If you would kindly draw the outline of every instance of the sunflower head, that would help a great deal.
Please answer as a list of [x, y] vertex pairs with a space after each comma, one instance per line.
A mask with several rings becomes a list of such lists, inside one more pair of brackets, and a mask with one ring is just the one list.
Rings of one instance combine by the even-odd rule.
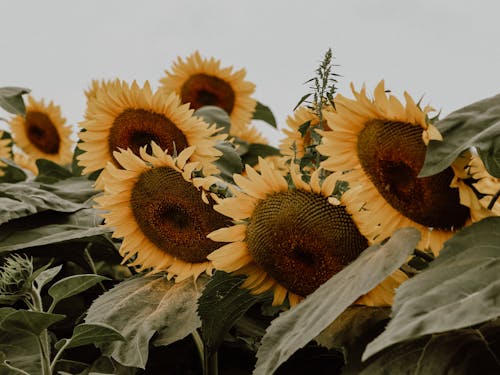
[[46, 105], [43, 99], [37, 102], [32, 96], [28, 96], [28, 102], [25, 115], [16, 115], [10, 122], [11, 129], [14, 143], [24, 151], [31, 158], [35, 160], [41, 158], [47, 159], [62, 165], [70, 163], [72, 159], [72, 142], [71, 137], [72, 131], [71, 127], [66, 125], [66, 120], [62, 117], [60, 107], [50, 102]]
[[361, 231], [371, 243], [387, 238], [399, 227], [411, 226], [419, 228], [423, 235], [418, 248], [430, 248], [435, 252], [439, 251], [444, 240], [451, 236], [454, 230], [464, 226], [470, 218], [469, 209], [460, 204], [459, 190], [450, 186], [455, 176], [451, 167], [436, 175], [424, 178], [417, 177], [423, 165], [428, 141], [432, 139], [441, 140], [439, 132], [428, 120], [428, 113], [433, 109], [428, 106], [421, 109], [406, 92], [406, 105], [386, 92], [383, 81], [375, 89], [374, 100], [367, 97], [364, 86], [360, 93], [353, 89], [355, 99], [340, 98], [336, 105], [336, 111], [324, 114], [331, 131], [322, 132], [323, 137], [322, 144], [316, 149], [327, 158], [321, 165], [326, 169], [332, 171], [345, 172], [343, 177], [351, 187], [345, 194], [344, 201]]
[[234, 175], [234, 179], [241, 189], [235, 196], [221, 200], [215, 207], [216, 210], [233, 219], [236, 225], [211, 232], [208, 237], [214, 240], [229, 243], [207, 256], [213, 261], [215, 268], [228, 272], [233, 272], [248, 275], [242, 287], [250, 289], [252, 293], [257, 294], [273, 289], [274, 296], [273, 305], [281, 305], [287, 296], [293, 306], [350, 263], [368, 246], [367, 240], [361, 235], [342, 204], [331, 198], [336, 182], [333, 174], [320, 183], [319, 171], [314, 172], [308, 184], [303, 180], [302, 176], [292, 169], [291, 175], [294, 186], [289, 186], [282, 174], [272, 168], [264, 159], [259, 159], [260, 174], [247, 165], [246, 176]]
[[146, 146], [139, 149], [140, 157], [135, 155], [130, 149], [117, 151], [113, 154], [120, 167], [108, 162], [104, 175], [104, 194], [96, 199], [101, 209], [109, 211], [104, 216], [106, 225], [114, 228], [114, 237], [124, 237], [120, 252], [124, 257], [124, 262], [133, 259], [132, 266], [138, 266], [140, 270], [149, 269], [153, 272], [166, 271], [169, 277], [175, 277], [179, 281], [192, 276], [196, 277], [205, 270], [209, 274], [213, 267], [206, 257], [219, 245], [206, 237], [211, 231], [229, 225], [229, 220], [212, 209], [213, 197], [209, 192], [209, 187], [216, 182], [215, 178], [192, 178], [193, 172], [201, 170], [200, 162], [187, 162], [194, 152], [194, 147], [185, 148], [177, 157], [173, 157], [153, 142], [148, 153]]
[[231, 135], [237, 135], [251, 120], [257, 103], [251, 96], [255, 89], [255, 85], [245, 80], [246, 73], [244, 68], [234, 72], [232, 67], [221, 67], [221, 62], [212, 57], [208, 59], [204, 58], [197, 51], [183, 60], [180, 56], [172, 66], [170, 71], [166, 71], [166, 76], [160, 80], [161, 89], [168, 93], [173, 92], [177, 93], [181, 98], [182, 103], [190, 103], [191, 108], [197, 109], [207, 105], [214, 105], [223, 109], [229, 114], [231, 121]]
[[[84, 151], [78, 158], [80, 166], [84, 167], [83, 173], [87, 174], [104, 168], [107, 162], [112, 162], [118, 167], [118, 162], [114, 157], [114, 152], [120, 149], [130, 149], [138, 156], [140, 148], [154, 142], [162, 148], [180, 153], [185, 149], [191, 146], [196, 146], [196, 150], [192, 154], [191, 158], [195, 161], [200, 161], [207, 170], [214, 171], [212, 163], [221, 153], [214, 146], [217, 141], [224, 138], [224, 135], [218, 135], [215, 125], [210, 126], [197, 117], [193, 116], [193, 110], [188, 109], [188, 105], [181, 105], [179, 97], [174, 93], [167, 95], [159, 91], [153, 93], [148, 82], [141, 88], [135, 81], [130, 85], [124, 82], [114, 81], [115, 82], [100, 85], [88, 101], [86, 119], [79, 124], [82, 129], [79, 135], [83, 142], [77, 146]], [[98, 187], [102, 188], [102, 182], [98, 180]]]

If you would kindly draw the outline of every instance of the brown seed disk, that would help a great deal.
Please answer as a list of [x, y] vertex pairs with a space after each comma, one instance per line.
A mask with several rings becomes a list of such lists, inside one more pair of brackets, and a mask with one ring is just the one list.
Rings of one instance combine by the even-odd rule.
[[206, 235], [214, 230], [231, 225], [229, 219], [215, 211], [210, 205], [204, 203], [201, 198], [201, 193], [189, 182], [184, 180], [180, 173], [169, 167], [160, 167], [148, 170], [141, 175], [133, 188], [131, 196], [131, 208], [136, 221], [144, 236], [165, 252], [184, 261], [194, 263], [207, 261], [206, 256], [222, 245], [207, 238]]
[[468, 208], [460, 204], [458, 189], [449, 187], [450, 183], [454, 176], [453, 170], [449, 168], [433, 176], [421, 178], [417, 177], [423, 165], [425, 159], [426, 147], [422, 139], [422, 128], [411, 124], [378, 120], [372, 120], [366, 124], [363, 130], [359, 133], [357, 147], [358, 157], [364, 171], [380, 193], [389, 204], [404, 216], [422, 225], [445, 230], [462, 227], [469, 216]]
[[187, 139], [181, 130], [177, 128], [175, 124], [168, 119], [165, 115], [142, 109], [127, 109], [115, 118], [109, 133], [108, 144], [110, 152], [116, 151], [120, 148], [125, 149], [129, 148], [138, 156], [140, 147], [144, 146], [148, 146], [148, 153], [151, 141], [155, 141], [162, 149], [168, 149], [171, 153], [175, 147], [178, 153], [188, 147]]
[[183, 85], [181, 91], [182, 103], [190, 103], [190, 107], [196, 109], [209, 105], [217, 106], [223, 109], [229, 114], [231, 114], [233, 110], [235, 102], [235, 94], [230, 84], [220, 78], [201, 73], [191, 76]]
[[27, 111], [25, 118], [25, 133], [30, 142], [38, 149], [47, 154], [57, 154], [59, 151], [61, 140], [56, 127], [47, 115], [44, 113], [36, 111]]
[[368, 246], [367, 241], [360, 233], [343, 206], [335, 206], [328, 203], [326, 198], [320, 195], [299, 190], [294, 190], [271, 195], [257, 204], [246, 232], [246, 240], [249, 251], [257, 263], [270, 275], [288, 290], [301, 296], [308, 295], [351, 262]]

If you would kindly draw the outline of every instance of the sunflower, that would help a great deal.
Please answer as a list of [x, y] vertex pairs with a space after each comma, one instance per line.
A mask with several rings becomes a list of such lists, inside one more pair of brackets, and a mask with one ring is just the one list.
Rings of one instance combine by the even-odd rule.
[[104, 184], [105, 188], [103, 195], [95, 199], [101, 209], [109, 211], [102, 215], [105, 219], [105, 225], [114, 228], [113, 237], [124, 237], [120, 250], [125, 262], [133, 258], [132, 266], [137, 266], [140, 270], [151, 269], [152, 274], [165, 270], [170, 278], [174, 276], [178, 282], [192, 276], [196, 277], [203, 272], [210, 273], [213, 267], [206, 257], [219, 245], [205, 236], [212, 231], [230, 224], [227, 218], [213, 210], [208, 189], [215, 181], [215, 177], [199, 178], [192, 178], [192, 172], [200, 169], [200, 162], [187, 162], [194, 152], [194, 147], [185, 148], [175, 159], [152, 141], [149, 152], [145, 146], [139, 149], [140, 158], [130, 150], [115, 151], [114, 156], [121, 169], [111, 163], [107, 164]]
[[[174, 93], [167, 95], [159, 91], [153, 93], [148, 82], [141, 89], [134, 80], [131, 86], [124, 82], [116, 81], [98, 86], [95, 93], [89, 96], [86, 119], [79, 124], [83, 130], [78, 135], [83, 142], [77, 146], [85, 152], [78, 156], [79, 165], [83, 167], [83, 175], [105, 168], [107, 162], [111, 161], [118, 165], [113, 156], [113, 152], [119, 149], [131, 149], [135, 154], [139, 153], [139, 148], [154, 141], [162, 148], [180, 152], [190, 146], [196, 145], [196, 149], [192, 155], [193, 161], [200, 161], [206, 169], [213, 171], [212, 161], [222, 154], [213, 147], [218, 139], [223, 139], [225, 135], [216, 135], [217, 131], [215, 125], [210, 126], [197, 117], [193, 116], [193, 110], [188, 109], [188, 105], [181, 105], [179, 97]], [[102, 184], [99, 179], [95, 186], [102, 189]]]
[[166, 76], [160, 80], [161, 88], [168, 93], [175, 92], [181, 97], [182, 103], [190, 103], [191, 108], [197, 109], [207, 105], [214, 105], [223, 109], [229, 114], [231, 121], [231, 129], [230, 134], [237, 136], [250, 122], [256, 107], [256, 100], [251, 97], [255, 89], [255, 85], [245, 80], [246, 70], [242, 69], [233, 72], [233, 67], [220, 68], [221, 61], [214, 58], [204, 59], [197, 51], [183, 60], [180, 56], [169, 71], [165, 71]]
[[460, 204], [459, 189], [450, 187], [455, 175], [451, 167], [431, 177], [421, 178], [417, 177], [425, 159], [426, 147], [430, 139], [441, 140], [441, 136], [435, 127], [428, 122], [428, 115], [433, 109], [428, 106], [421, 109], [406, 92], [406, 106], [393, 96], [387, 93], [382, 80], [377, 86], [374, 93], [374, 100], [368, 99], [364, 86], [359, 93], [351, 86], [356, 99], [352, 100], [340, 96], [335, 112], [325, 112], [324, 116], [332, 131], [322, 132], [323, 137], [322, 144], [317, 147], [318, 151], [328, 158], [320, 164], [325, 169], [344, 173], [341, 178], [349, 183], [350, 188], [344, 195], [344, 202], [363, 235], [372, 243], [388, 237], [399, 227], [413, 226], [422, 231], [422, 239], [417, 246], [421, 249], [431, 249], [435, 254], [441, 249], [443, 242], [451, 236], [455, 230], [464, 226], [470, 221], [470, 212], [468, 207]]
[[[11, 146], [10, 148], [11, 140], [9, 139], [2, 139], [4, 132], [0, 130], [0, 158], [10, 158], [11, 156]], [[0, 177], [4, 175], [4, 173], [1, 169], [2, 168], [6, 166], [6, 164], [0, 160]]]
[[[332, 276], [341, 270], [359, 255], [368, 245], [367, 241], [360, 233], [343, 206], [331, 197], [336, 181], [333, 174], [328, 177], [320, 184], [318, 171], [313, 174], [309, 183], [304, 182], [301, 176], [292, 169], [291, 174], [295, 187], [289, 187], [281, 173], [273, 169], [264, 159], [260, 158], [259, 163], [262, 173], [258, 173], [250, 166], [246, 166], [246, 177], [236, 174], [232, 176], [242, 191], [235, 191], [235, 196], [220, 200], [214, 209], [234, 220], [235, 226], [219, 229], [207, 235], [211, 240], [228, 243], [207, 256], [216, 269], [248, 275], [242, 286], [248, 288], [254, 295], [273, 289], [273, 305], [281, 305], [287, 296], [292, 306], [311, 293]], [[383, 301], [390, 302], [392, 295], [379, 288], [376, 293], [381, 292], [386, 295], [374, 296], [370, 301]]]
[[66, 120], [62, 117], [60, 107], [50, 102], [46, 106], [43, 99], [37, 102], [33, 97], [28, 96], [28, 103], [26, 107], [26, 113], [24, 116], [20, 115], [15, 116], [10, 122], [12, 133], [13, 142], [27, 154], [31, 159], [35, 160], [41, 158], [47, 159], [62, 165], [69, 164], [72, 159], [72, 139], [71, 141], [72, 128], [66, 125]]

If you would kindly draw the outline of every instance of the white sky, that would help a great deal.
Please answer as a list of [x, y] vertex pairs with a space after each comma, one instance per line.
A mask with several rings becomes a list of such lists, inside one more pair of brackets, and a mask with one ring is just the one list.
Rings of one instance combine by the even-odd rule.
[[[391, 0], [352, 0], [348, 1], [290, 0], [199, 0], [159, 1], [99, 0], [74, 1], [62, 0], [0, 0], [0, 86], [21, 86], [30, 88], [37, 99], [46, 98], [60, 105], [64, 115], [72, 125], [81, 120], [85, 106], [83, 90], [87, 88], [92, 78], [119, 78], [129, 81], [135, 79], [142, 83], [147, 79], [154, 87], [177, 56], [186, 57], [197, 49], [205, 57], [213, 56], [221, 60], [223, 65], [247, 69], [247, 79], [256, 84], [255, 98], [272, 108], [281, 128], [299, 99], [308, 89], [302, 84], [310, 78], [327, 49], [332, 48], [340, 77], [339, 92], [350, 97], [349, 83], [353, 81], [358, 89], [364, 82], [371, 91], [380, 79], [401, 99], [405, 90], [417, 99], [424, 95], [424, 104], [430, 104], [446, 114], [467, 104], [500, 92], [500, 2], [496, 0], [487, 1], [439, 0], [419, 1]], [[264, 124], [257, 123], [275, 145], [280, 135]]]

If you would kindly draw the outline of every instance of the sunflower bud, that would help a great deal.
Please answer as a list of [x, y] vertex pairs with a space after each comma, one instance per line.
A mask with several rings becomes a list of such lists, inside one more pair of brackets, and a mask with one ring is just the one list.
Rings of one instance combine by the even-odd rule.
[[33, 269], [32, 259], [15, 254], [5, 259], [4, 263], [0, 268], [0, 302], [6, 304], [13, 304], [18, 300], [29, 295], [29, 292], [31, 288]]

